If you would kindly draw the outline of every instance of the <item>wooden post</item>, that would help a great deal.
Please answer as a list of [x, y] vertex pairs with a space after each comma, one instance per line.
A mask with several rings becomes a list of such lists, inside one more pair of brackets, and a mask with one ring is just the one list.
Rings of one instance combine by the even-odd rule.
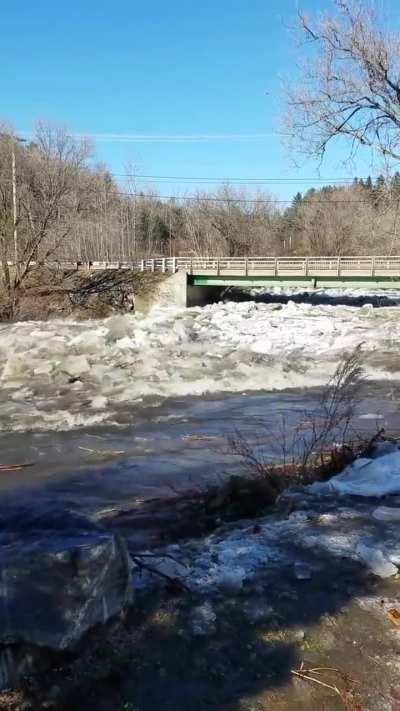
[[177, 261], [176, 257], [173, 257], [172, 260], [172, 272], [175, 273], [176, 273], [177, 269]]
[[164, 257], [162, 260], [162, 272], [165, 273], [166, 269], [166, 261]]
[[245, 275], [247, 278], [248, 274], [248, 260], [246, 257], [245, 262]]

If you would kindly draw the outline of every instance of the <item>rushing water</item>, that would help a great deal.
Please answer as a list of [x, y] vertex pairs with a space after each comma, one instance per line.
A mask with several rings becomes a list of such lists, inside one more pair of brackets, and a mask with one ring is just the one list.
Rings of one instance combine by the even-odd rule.
[[148, 498], [207, 481], [238, 469], [239, 462], [228, 452], [225, 437], [237, 428], [272, 456], [279, 456], [277, 433], [284, 419], [288, 429], [315, 405], [320, 386], [326, 382], [343, 354], [362, 342], [368, 381], [356, 422], [357, 430], [372, 431], [377, 422], [397, 431], [399, 427], [400, 369], [398, 346], [400, 331], [400, 311], [396, 308], [373, 309], [369, 304], [360, 308], [336, 305], [242, 303], [215, 304], [201, 309], [158, 309], [146, 317], [121, 316], [101, 321], [78, 323], [70, 321], [31, 322], [0, 326], [0, 366], [1, 370], [0, 425], [1, 464], [31, 464], [22, 470], [1, 473], [0, 488], [4, 499], [57, 501], [98, 515], [109, 507], [127, 507], [140, 497]]

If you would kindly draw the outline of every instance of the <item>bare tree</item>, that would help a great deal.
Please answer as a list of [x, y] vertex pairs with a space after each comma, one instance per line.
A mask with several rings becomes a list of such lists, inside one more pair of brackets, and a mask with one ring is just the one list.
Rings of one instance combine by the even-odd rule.
[[350, 142], [349, 158], [353, 157], [360, 146], [367, 147], [387, 160], [400, 160], [400, 34], [383, 30], [383, 23], [376, 13], [371, 0], [333, 0], [336, 12], [330, 15], [324, 15], [314, 21], [299, 12], [297, 25], [304, 45], [310, 47], [311, 58], [302, 64], [296, 82], [288, 86], [284, 124], [291, 145], [305, 155], [322, 159], [328, 146], [334, 139], [342, 137]]
[[[241, 432], [236, 431], [228, 437], [228, 451], [239, 457], [248, 473], [254, 477], [263, 477], [268, 479], [274, 489], [282, 488], [285, 476], [295, 477], [301, 482], [311, 480], [317, 474], [325, 470], [325, 465], [331, 466], [340, 451], [354, 459], [359, 446], [362, 452], [364, 444], [360, 438], [356, 437], [356, 443], [350, 441], [354, 435], [353, 424], [364, 380], [363, 358], [361, 344], [354, 351], [344, 357], [316, 401], [314, 411], [304, 410], [298, 424], [289, 432], [285, 419], [282, 420], [280, 431], [275, 429], [271, 432], [269, 427], [263, 422], [259, 443], [250, 442]], [[277, 466], [271, 462], [271, 453], [273, 462], [277, 454], [281, 463]], [[267, 440], [269, 452], [264, 451]]]
[[91, 148], [87, 141], [75, 139], [63, 129], [42, 123], [37, 123], [33, 142], [25, 154], [23, 178], [20, 190], [21, 195], [20, 200], [21, 219], [25, 220], [25, 238], [21, 245], [19, 260], [22, 265], [15, 278], [14, 289], [19, 286], [31, 268], [33, 261], [43, 261], [56, 252], [72, 228], [71, 217], [79, 207], [73, 200], [75, 194], [76, 184], [90, 154]]

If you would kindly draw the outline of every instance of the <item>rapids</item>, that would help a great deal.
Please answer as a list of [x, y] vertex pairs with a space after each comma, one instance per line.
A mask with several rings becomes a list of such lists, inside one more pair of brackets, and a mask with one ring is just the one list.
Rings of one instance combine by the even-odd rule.
[[398, 353], [400, 330], [400, 309], [301, 304], [270, 304], [250, 302], [214, 304], [203, 308], [154, 310], [147, 316], [117, 316], [101, 321], [75, 322], [68, 320], [6, 324], [0, 325], [0, 464], [30, 464], [26, 469], [1, 472], [0, 487], [2, 505], [15, 501], [44, 506], [59, 504], [100, 517], [110, 509], [127, 509], [141, 501], [215, 480], [240, 469], [241, 463], [227, 450], [226, 436], [238, 429], [272, 459], [279, 456], [281, 422], [285, 421], [288, 430], [314, 408], [320, 386], [325, 384], [343, 355], [362, 342], [368, 379], [356, 421], [357, 431], [372, 433], [378, 424], [398, 433], [400, 426], [400, 363]]
[[375, 309], [368, 304], [360, 308], [341, 306], [301, 304], [268, 304], [250, 302], [215, 304], [203, 308], [154, 310], [146, 317], [126, 315], [93, 322], [54, 321], [18, 323], [0, 326], [0, 432], [64, 431], [103, 424], [113, 425], [134, 422], [140, 409], [150, 404], [161, 404], [167, 398], [175, 398], [255, 391], [269, 392], [323, 385], [344, 353], [363, 343], [367, 375], [374, 380], [397, 380], [400, 376], [398, 353], [400, 322], [398, 308]]

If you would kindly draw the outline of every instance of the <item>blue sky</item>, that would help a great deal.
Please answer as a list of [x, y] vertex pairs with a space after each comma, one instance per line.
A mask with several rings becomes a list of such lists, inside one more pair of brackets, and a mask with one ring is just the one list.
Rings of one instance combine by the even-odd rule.
[[[134, 164], [138, 173], [150, 175], [226, 178], [290, 178], [297, 182], [263, 186], [284, 200], [309, 186], [303, 178], [318, 177], [316, 166], [311, 163], [299, 170], [294, 169], [277, 135], [282, 77], [293, 76], [295, 56], [288, 27], [296, 14], [296, 0], [205, 0], [198, 2], [187, 0], [113, 0], [71, 0], [67, 3], [47, 0], [24, 0], [20, 3], [3, 3], [2, 10], [1, 67], [2, 117], [10, 119], [19, 132], [27, 131], [35, 119], [42, 118], [65, 124], [74, 132], [95, 135], [98, 160], [104, 161], [119, 178], [128, 162]], [[328, 178], [345, 176], [347, 172], [338, 165], [341, 154], [335, 151], [320, 173]], [[197, 186], [163, 182], [159, 190], [166, 195], [193, 191]], [[315, 11], [330, 6], [325, 0], [298, 0], [302, 8]], [[368, 165], [359, 165], [359, 173], [368, 173]]]

